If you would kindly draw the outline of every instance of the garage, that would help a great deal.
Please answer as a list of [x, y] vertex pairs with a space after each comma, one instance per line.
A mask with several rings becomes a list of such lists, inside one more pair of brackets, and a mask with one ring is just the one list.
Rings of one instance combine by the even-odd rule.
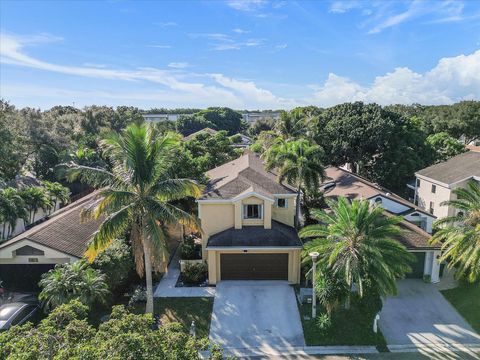
[[38, 283], [40, 280], [43, 274], [54, 268], [55, 264], [0, 264], [0, 279], [3, 280], [5, 288], [10, 291], [31, 292], [39, 291]]
[[221, 280], [288, 280], [288, 253], [258, 253], [254, 254], [250, 253], [238, 253], [234, 254], [220, 254], [220, 262]]
[[415, 262], [410, 265], [412, 269], [411, 273], [407, 274], [407, 278], [423, 278], [424, 272], [425, 263], [425, 259], [426, 253], [424, 252], [411, 252], [411, 254], [415, 256]]

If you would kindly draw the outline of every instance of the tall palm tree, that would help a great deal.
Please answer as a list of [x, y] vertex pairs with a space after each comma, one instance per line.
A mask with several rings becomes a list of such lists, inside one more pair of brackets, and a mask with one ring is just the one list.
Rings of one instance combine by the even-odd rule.
[[440, 260], [447, 260], [450, 268], [456, 267], [458, 276], [465, 275], [472, 283], [480, 279], [480, 183], [471, 179], [466, 188], [458, 188], [452, 191], [458, 199], [447, 201], [440, 204], [450, 206], [456, 209], [456, 215], [450, 216], [436, 221], [435, 226], [439, 230], [430, 238], [433, 244], [440, 243], [443, 252]]
[[299, 233], [300, 238], [317, 238], [305, 244], [305, 249], [303, 255], [303, 262], [309, 262], [308, 254], [313, 251], [319, 252], [319, 262], [331, 272], [333, 276], [343, 280], [351, 291], [355, 283], [360, 296], [363, 296], [365, 286], [377, 289], [379, 295], [388, 295], [396, 293], [396, 279], [403, 277], [411, 270], [409, 264], [414, 258], [394, 237], [400, 234], [400, 228], [396, 225], [401, 221], [401, 217], [385, 216], [381, 207], [372, 207], [367, 200], [354, 200], [350, 204], [347, 198], [341, 197], [336, 201], [326, 200], [330, 211], [312, 210], [312, 216], [320, 223], [305, 227]]
[[42, 187], [36, 186], [31, 186], [23, 189], [19, 191], [19, 195], [21, 196], [25, 203], [28, 213], [28, 223], [31, 224], [34, 222], [37, 211], [41, 209], [46, 212], [51, 208], [52, 202], [49, 195], [46, 190]]
[[304, 113], [298, 110], [286, 111], [281, 112], [280, 117], [276, 122], [274, 127], [277, 134], [287, 140], [292, 140], [297, 139], [305, 135], [307, 127], [307, 118]]
[[0, 191], [0, 220], [3, 225], [2, 230], [2, 238], [5, 239], [9, 237], [15, 231], [18, 218], [27, 221], [28, 215], [26, 208], [25, 202], [19, 194], [17, 189], [9, 187], [10, 188], [2, 189]]
[[57, 204], [67, 204], [70, 200], [70, 190], [66, 187], [57, 182], [43, 181], [42, 184], [47, 191], [50, 197], [52, 203], [51, 208], [56, 211]]
[[86, 254], [91, 261], [115, 239], [129, 231], [137, 272], [146, 277], [147, 295], [146, 312], [153, 313], [152, 264], [156, 271], [163, 269], [168, 259], [165, 235], [162, 229], [163, 225], [180, 224], [199, 229], [197, 218], [174, 206], [171, 202], [190, 197], [197, 197], [201, 195], [201, 187], [193, 180], [172, 178], [170, 170], [175, 159], [173, 154], [180, 142], [179, 135], [170, 133], [160, 136], [156, 134], [152, 126], [131, 124], [120, 134], [113, 134], [103, 140], [100, 145], [112, 164], [112, 171], [73, 164], [68, 173], [70, 181], [78, 178], [94, 187], [100, 188], [101, 199], [95, 206], [84, 213], [85, 218], [104, 218], [98, 230], [94, 235]]
[[295, 225], [297, 228], [300, 223], [300, 204], [302, 191], [310, 189], [317, 189], [325, 176], [325, 170], [322, 162], [324, 154], [323, 150], [317, 145], [311, 144], [308, 140], [304, 139], [293, 141], [286, 141], [282, 138], [278, 138], [275, 142], [264, 155], [267, 170], [277, 169], [280, 182], [286, 182], [297, 187], [297, 193]]

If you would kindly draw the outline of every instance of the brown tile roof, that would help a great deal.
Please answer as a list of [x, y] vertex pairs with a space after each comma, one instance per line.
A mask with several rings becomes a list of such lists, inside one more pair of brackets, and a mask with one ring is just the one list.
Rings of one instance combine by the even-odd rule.
[[245, 226], [241, 229], [231, 228], [213, 235], [209, 237], [207, 247], [281, 247], [302, 247], [302, 242], [299, 238], [297, 232], [294, 228], [272, 220], [272, 229], [266, 229], [262, 226]]
[[[417, 226], [403, 219], [399, 224], [402, 233], [394, 238], [398, 241], [408, 249], [411, 250], [427, 250], [440, 249], [440, 245], [430, 245], [429, 242], [431, 235], [423, 230]], [[391, 216], [389, 213], [385, 212], [386, 216]]]
[[289, 186], [279, 183], [276, 174], [266, 171], [264, 163], [257, 155], [252, 152], [247, 150], [241, 157], [211, 170], [206, 173], [210, 180], [207, 185], [205, 192], [201, 199], [229, 199], [237, 196], [245, 192], [253, 191], [261, 194], [270, 197], [274, 194], [294, 194], [296, 190]]
[[[322, 187], [326, 186], [324, 193], [325, 198], [334, 198], [340, 196], [346, 197], [351, 200], [356, 199], [368, 199], [374, 196], [379, 195], [409, 207], [414, 211], [420, 212], [429, 216], [434, 216], [407, 200], [382, 187], [346, 170], [332, 166], [325, 169], [326, 177]], [[335, 185], [331, 187], [327, 187], [329, 183]]]
[[1, 244], [0, 248], [5, 248], [16, 242], [26, 239], [70, 255], [80, 258], [83, 256], [90, 238], [100, 225], [101, 220], [93, 220], [86, 222], [80, 222], [80, 214], [83, 208], [90, 206], [98, 201], [96, 191], [56, 212], [46, 221], [28, 230]]
[[448, 185], [473, 177], [473, 176], [480, 177], [480, 152], [474, 151], [470, 151], [456, 156], [444, 162], [430, 166], [415, 173]]

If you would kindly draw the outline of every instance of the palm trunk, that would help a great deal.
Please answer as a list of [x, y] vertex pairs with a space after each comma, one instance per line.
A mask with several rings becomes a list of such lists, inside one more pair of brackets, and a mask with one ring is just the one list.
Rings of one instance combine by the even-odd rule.
[[301, 189], [299, 185], [297, 193], [296, 210], [295, 223], [295, 227], [297, 230], [300, 226], [300, 205], [301, 193]]
[[149, 313], [153, 314], [154, 309], [153, 306], [153, 293], [152, 274], [152, 270], [150, 252], [149, 244], [144, 244], [144, 256], [145, 268], [146, 290], [147, 294], [146, 307], [145, 313]]

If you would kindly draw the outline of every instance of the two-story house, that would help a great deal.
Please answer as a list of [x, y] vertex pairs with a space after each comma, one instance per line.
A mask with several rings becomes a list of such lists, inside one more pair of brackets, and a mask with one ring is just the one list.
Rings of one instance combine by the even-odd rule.
[[418, 206], [434, 215], [438, 218], [455, 215], [454, 207], [441, 205], [444, 201], [453, 200], [455, 199], [454, 189], [465, 187], [470, 180], [480, 181], [480, 152], [470, 151], [465, 153], [458, 155], [444, 162], [433, 165], [416, 172], [415, 197], [415, 202]]
[[246, 151], [241, 157], [207, 172], [210, 179], [204, 194], [198, 201], [198, 214], [201, 221], [202, 232], [202, 256], [208, 262], [209, 284], [215, 284], [222, 280], [286, 280], [293, 284], [300, 282], [300, 253], [303, 245], [294, 227], [296, 199], [295, 188], [279, 183], [274, 173], [266, 171], [262, 160], [250, 151]]

